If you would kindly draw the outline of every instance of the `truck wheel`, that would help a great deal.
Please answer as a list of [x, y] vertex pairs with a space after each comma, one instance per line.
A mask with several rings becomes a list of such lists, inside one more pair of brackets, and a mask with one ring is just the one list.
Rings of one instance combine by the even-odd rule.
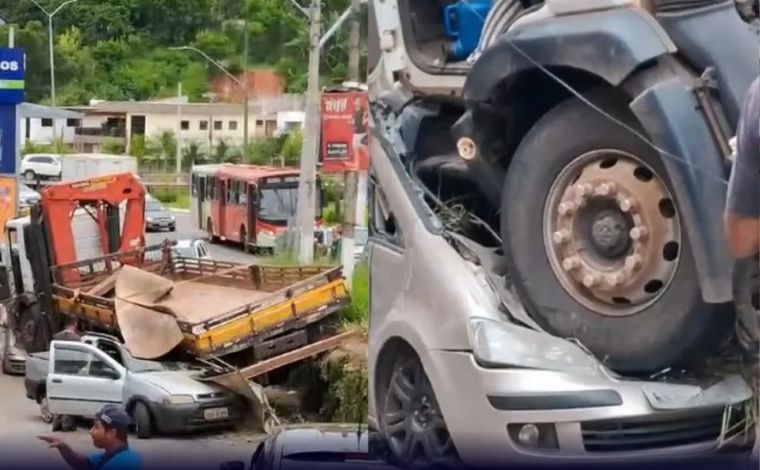
[[[702, 299], [693, 256], [659, 154], [636, 135], [574, 97], [556, 106], [537, 122], [519, 146], [508, 169], [502, 198], [501, 231], [508, 262], [518, 291], [536, 320], [551, 332], [563, 337], [577, 339], [615, 370], [628, 373], [651, 372], [704, 354], [724, 337], [733, 320], [731, 312], [719, 313], [727, 306], [705, 304]], [[620, 98], [597, 92], [587, 96], [599, 106], [641, 133], [640, 127]]]
[[419, 464], [428, 466], [435, 463], [456, 458], [456, 452], [445, 421], [437, 400], [436, 395], [420, 361], [416, 356], [405, 354], [397, 362], [386, 389], [385, 395], [382, 399], [380, 413], [380, 428], [390, 447], [395, 459], [404, 466], [412, 467]]
[[137, 402], [134, 407], [132, 415], [135, 426], [138, 439], [150, 439], [153, 434], [153, 429], [151, 415], [146, 405], [141, 402]]

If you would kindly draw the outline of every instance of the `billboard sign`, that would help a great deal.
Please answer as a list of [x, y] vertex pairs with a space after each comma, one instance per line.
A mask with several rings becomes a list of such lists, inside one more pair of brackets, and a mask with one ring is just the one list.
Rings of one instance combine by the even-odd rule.
[[323, 173], [342, 173], [348, 171], [367, 171], [369, 166], [368, 134], [368, 96], [366, 92], [341, 92], [323, 93], [321, 103], [321, 145], [320, 158]]
[[19, 104], [23, 102], [25, 98], [24, 94], [25, 82], [25, 57], [23, 49], [0, 48], [0, 104]]

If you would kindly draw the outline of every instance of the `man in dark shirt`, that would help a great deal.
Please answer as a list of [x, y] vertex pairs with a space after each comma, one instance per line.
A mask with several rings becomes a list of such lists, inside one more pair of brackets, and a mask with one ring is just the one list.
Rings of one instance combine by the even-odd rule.
[[73, 317], [68, 317], [64, 329], [54, 335], [53, 340], [56, 341], [81, 341], [81, 336], [78, 330], [78, 320]]
[[740, 259], [756, 254], [760, 245], [760, 126], [759, 122], [760, 110], [759, 79], [756, 79], [751, 86], [745, 101], [736, 137], [736, 157], [731, 174], [728, 191], [725, 221], [729, 247], [735, 258]]
[[[53, 341], [81, 341], [81, 336], [78, 330], [78, 320], [73, 317], [68, 317], [64, 328], [53, 336]], [[72, 416], [55, 415], [53, 419], [52, 426], [53, 431], [72, 431], [76, 429], [76, 424]]]
[[760, 325], [755, 308], [746, 298], [745, 292], [755, 292], [758, 286], [748, 285], [752, 277], [748, 274], [757, 269], [760, 241], [760, 79], [756, 79], [751, 86], [745, 101], [736, 137], [736, 156], [730, 177], [725, 214], [725, 224], [729, 249], [737, 261], [734, 268], [737, 312], [737, 334], [748, 355], [756, 358], [760, 350]]

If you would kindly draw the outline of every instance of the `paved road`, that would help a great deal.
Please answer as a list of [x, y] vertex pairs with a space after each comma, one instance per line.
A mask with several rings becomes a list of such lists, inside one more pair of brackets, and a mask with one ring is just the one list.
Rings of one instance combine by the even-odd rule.
[[[166, 239], [190, 239], [201, 238], [206, 239], [206, 233], [194, 227], [189, 213], [177, 212], [173, 213], [176, 219], [177, 227], [175, 232], [155, 232], [147, 234], [147, 243], [150, 245], [159, 243]], [[243, 252], [240, 248], [233, 245], [217, 244], [209, 244], [211, 255], [213, 258], [225, 261], [244, 262], [252, 262], [256, 260], [255, 256]]]
[[[61, 461], [57, 453], [35, 438], [38, 434], [50, 434], [50, 425], [43, 423], [39, 417], [36, 403], [25, 398], [23, 377], [0, 374], [0, 414], [3, 418], [0, 422], [0, 468], [4, 468], [10, 460], [57, 469]], [[203, 467], [216, 470], [220, 463], [231, 460], [249, 461], [257, 443], [263, 436], [244, 432], [223, 431], [215, 433], [207, 433], [175, 437], [164, 437], [147, 440], [139, 440], [131, 435], [130, 444], [142, 452], [148, 468], [178, 468], [177, 463], [188, 462], [190, 468]], [[67, 433], [55, 433], [73, 446], [77, 450], [88, 453], [94, 451], [85, 424], [78, 431]], [[4, 338], [4, 333], [0, 331], [0, 348]]]

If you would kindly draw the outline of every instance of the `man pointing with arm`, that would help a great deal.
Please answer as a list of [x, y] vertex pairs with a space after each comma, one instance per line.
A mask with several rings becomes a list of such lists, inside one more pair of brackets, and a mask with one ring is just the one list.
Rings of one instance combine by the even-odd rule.
[[49, 436], [39, 436], [39, 440], [49, 443], [51, 448], [57, 449], [68, 465], [75, 470], [142, 470], [142, 460], [140, 455], [129, 447], [127, 436], [128, 436], [129, 417], [121, 408], [114, 405], [107, 405], [96, 414], [90, 433], [95, 448], [103, 449], [103, 453], [96, 453], [89, 456], [76, 452], [65, 442], [55, 437]]

